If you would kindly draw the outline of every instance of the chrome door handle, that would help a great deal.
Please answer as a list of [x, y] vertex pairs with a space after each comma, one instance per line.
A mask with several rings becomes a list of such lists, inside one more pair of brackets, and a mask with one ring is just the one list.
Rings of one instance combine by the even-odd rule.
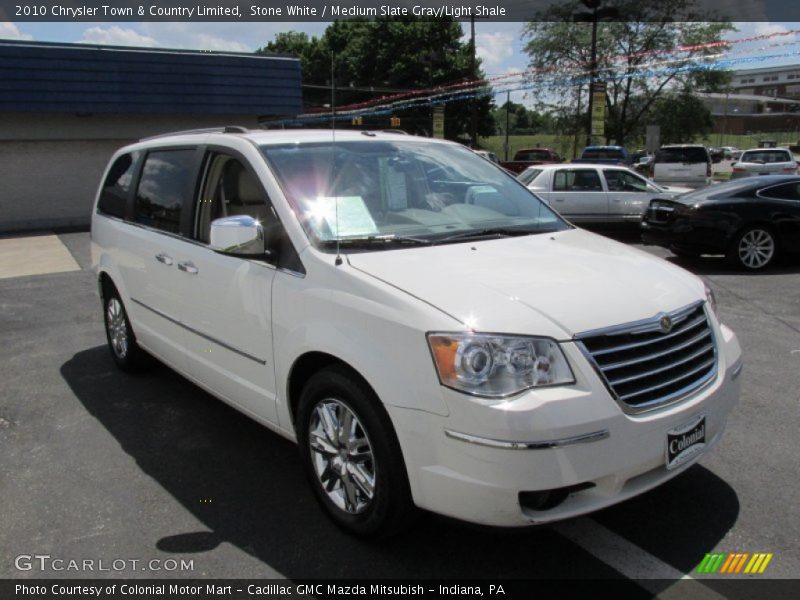
[[173, 263], [173, 259], [169, 256], [163, 253], [162, 253], [155, 255], [155, 259], [159, 262], [168, 266], [171, 266]]
[[195, 275], [199, 273], [199, 269], [190, 261], [178, 262], [178, 269], [189, 274]]

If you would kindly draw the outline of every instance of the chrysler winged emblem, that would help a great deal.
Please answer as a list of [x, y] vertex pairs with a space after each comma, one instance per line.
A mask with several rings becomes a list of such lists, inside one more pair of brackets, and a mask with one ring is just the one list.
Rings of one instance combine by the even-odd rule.
[[660, 319], [659, 324], [660, 322], [661, 331], [666, 334], [670, 332], [673, 326], [671, 318], [667, 315], [663, 315]]

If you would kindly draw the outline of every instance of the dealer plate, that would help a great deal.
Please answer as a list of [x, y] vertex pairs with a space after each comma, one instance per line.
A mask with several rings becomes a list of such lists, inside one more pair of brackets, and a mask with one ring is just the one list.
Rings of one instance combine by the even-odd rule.
[[703, 452], [706, 445], [706, 422], [705, 415], [698, 415], [688, 422], [667, 432], [666, 451], [666, 469], [672, 469], [677, 468]]

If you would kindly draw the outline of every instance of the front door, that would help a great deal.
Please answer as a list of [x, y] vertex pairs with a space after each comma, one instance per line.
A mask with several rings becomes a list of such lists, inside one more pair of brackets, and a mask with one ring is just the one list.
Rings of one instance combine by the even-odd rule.
[[218, 218], [246, 213], [260, 220], [264, 227], [266, 240], [275, 239], [281, 227], [267, 196], [256, 175], [243, 158], [226, 153], [209, 151], [204, 160], [203, 176], [196, 204], [193, 242], [186, 252], [175, 257], [181, 280], [187, 342], [186, 354], [190, 376], [206, 388], [262, 421], [276, 423], [276, 389], [273, 364], [271, 308], [272, 304], [272, 286], [276, 271], [274, 254], [252, 259], [219, 254], [209, 247], [211, 222]]
[[649, 204], [650, 200], [658, 196], [662, 193], [640, 176], [628, 171], [620, 169], [604, 169], [603, 173], [608, 188], [609, 208], [609, 216], [615, 220], [640, 219]]

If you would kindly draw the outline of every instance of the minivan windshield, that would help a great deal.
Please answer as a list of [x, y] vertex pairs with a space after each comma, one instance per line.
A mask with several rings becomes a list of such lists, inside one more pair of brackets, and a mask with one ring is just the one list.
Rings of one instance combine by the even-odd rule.
[[467, 240], [473, 237], [523, 235], [563, 230], [571, 227], [536, 196], [504, 171], [464, 147], [455, 145], [415, 141], [367, 139], [356, 141], [263, 145], [261, 149], [288, 199], [314, 244], [328, 249], [332, 242], [359, 244], [371, 249], [391, 247], [390, 242], [430, 244]]

